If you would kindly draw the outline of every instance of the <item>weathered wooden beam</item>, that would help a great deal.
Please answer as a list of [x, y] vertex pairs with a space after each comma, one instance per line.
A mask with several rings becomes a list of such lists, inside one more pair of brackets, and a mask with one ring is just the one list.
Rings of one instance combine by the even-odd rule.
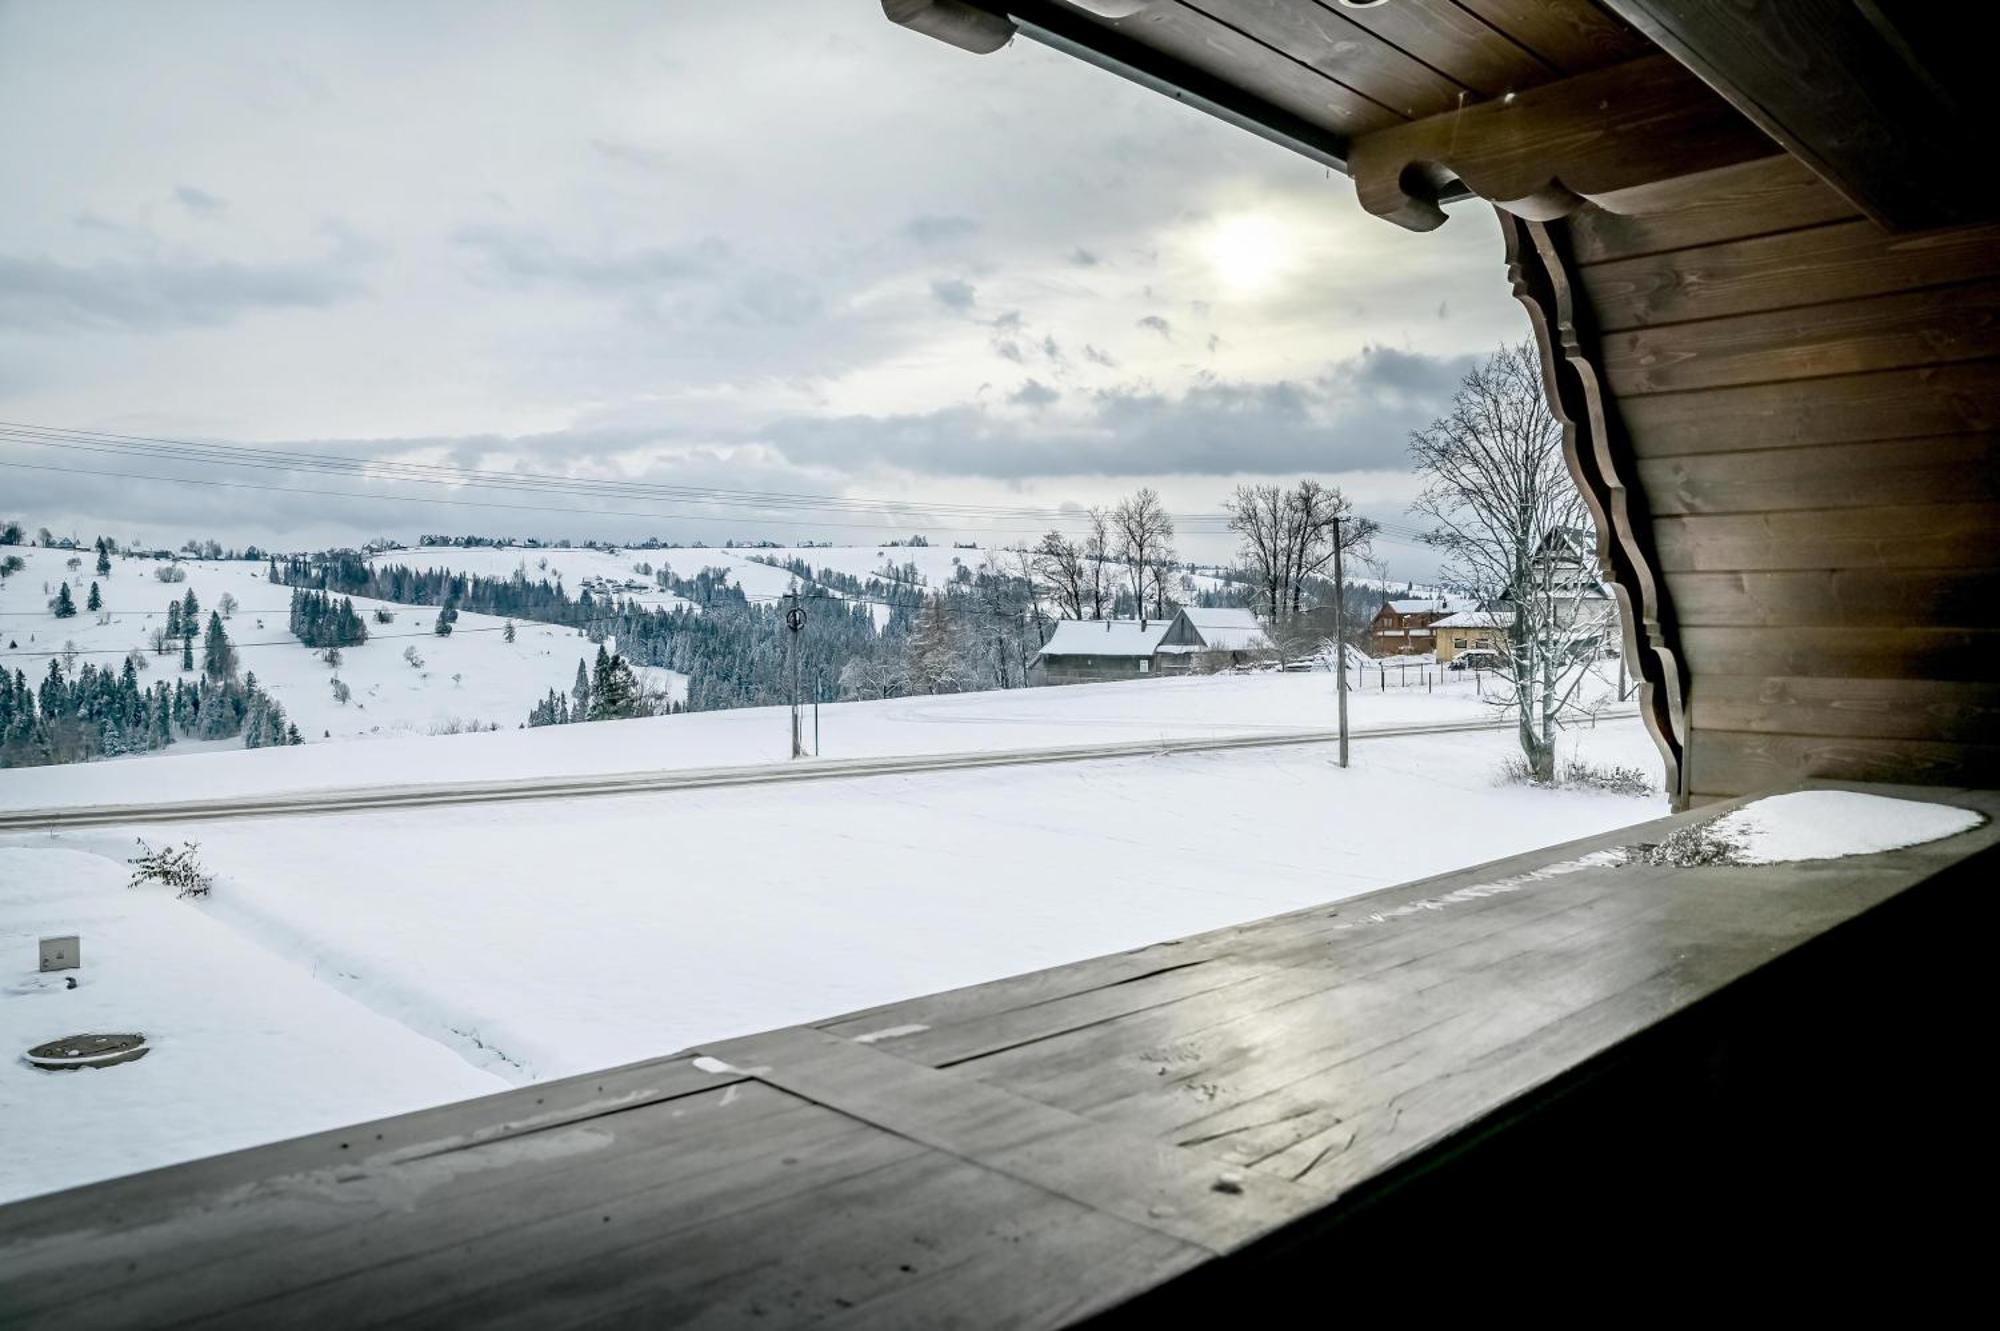
[[892, 22], [977, 54], [988, 54], [1005, 46], [1014, 34], [1014, 26], [1003, 15], [990, 12], [961, 0], [881, 0], [885, 16]]
[[1446, 219], [1439, 205], [1453, 180], [1522, 219], [1547, 222], [1566, 216], [1590, 201], [1614, 213], [1658, 208], [1677, 180], [1776, 153], [1777, 146], [1673, 59], [1659, 54], [1354, 138], [1348, 164], [1364, 208], [1415, 231], [1432, 230]]
[[1956, 6], [1909, 6], [1892, 15], [1887, 6], [1844, 0], [1792, 0], [1762, 4], [1719, 3], [1715, 0], [1607, 0], [1608, 6], [1700, 77], [1750, 119], [1876, 221], [1898, 230], [1986, 220], [1996, 215], [1997, 194], [1979, 156], [1983, 88], [1963, 84], [1979, 77], [1977, 60], [1963, 55], [1965, 42], [1979, 46], [1974, 27], [1957, 36]]

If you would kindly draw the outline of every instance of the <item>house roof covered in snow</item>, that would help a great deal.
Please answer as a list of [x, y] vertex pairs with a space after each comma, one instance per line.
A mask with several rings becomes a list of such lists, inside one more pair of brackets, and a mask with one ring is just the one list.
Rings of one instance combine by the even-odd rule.
[[1513, 619], [1513, 611], [1495, 611], [1465, 610], [1436, 621], [1430, 626], [1434, 629], [1496, 629], [1510, 627]]
[[1272, 644], [1253, 610], [1242, 608], [1214, 607], [1189, 607], [1180, 611], [1208, 649], [1222, 651], [1254, 651], [1270, 649]]
[[1148, 619], [1143, 626], [1135, 620], [1060, 621], [1041, 651], [1043, 657], [1068, 656], [1099, 656], [1152, 657], [1155, 653], [1172, 622], [1170, 618]]
[[1407, 599], [1392, 599], [1386, 602], [1386, 607], [1395, 613], [1401, 615], [1432, 613], [1441, 613], [1449, 608], [1448, 601], [1443, 598], [1409, 598]]

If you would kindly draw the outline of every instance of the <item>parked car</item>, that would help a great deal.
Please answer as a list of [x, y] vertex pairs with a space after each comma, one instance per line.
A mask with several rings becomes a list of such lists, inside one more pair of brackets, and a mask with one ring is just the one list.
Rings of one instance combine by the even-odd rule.
[[1501, 663], [1499, 653], [1488, 649], [1469, 649], [1458, 654], [1449, 662], [1447, 668], [1453, 671], [1498, 669]]

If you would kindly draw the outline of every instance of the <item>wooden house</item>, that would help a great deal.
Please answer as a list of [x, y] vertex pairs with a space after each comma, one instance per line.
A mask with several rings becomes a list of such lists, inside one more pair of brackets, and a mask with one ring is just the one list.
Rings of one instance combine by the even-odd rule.
[[1370, 654], [1376, 657], [1431, 654], [1434, 650], [1436, 639], [1431, 627], [1435, 621], [1451, 613], [1453, 609], [1448, 598], [1403, 598], [1386, 600], [1376, 613], [1369, 625]]

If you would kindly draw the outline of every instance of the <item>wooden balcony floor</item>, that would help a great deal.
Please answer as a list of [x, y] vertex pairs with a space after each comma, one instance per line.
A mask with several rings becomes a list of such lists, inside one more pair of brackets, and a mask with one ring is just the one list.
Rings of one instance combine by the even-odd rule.
[[[1589, 855], [1657, 836], [1686, 816], [1248, 925], [640, 1063], [0, 1207], [0, 1323], [166, 1326], [196, 1320], [249, 1326], [378, 1324], [1051, 1325], [1096, 1313], [1312, 1218], [1318, 1224], [1497, 1117], [1797, 949], [1926, 884], [1957, 893], [1967, 863], [1994, 860], [1995, 822], [1939, 843], [1868, 857], [1785, 866], [1680, 870], [1589, 863]], [[1932, 799], [2000, 814], [1995, 792], [1854, 787]]]

